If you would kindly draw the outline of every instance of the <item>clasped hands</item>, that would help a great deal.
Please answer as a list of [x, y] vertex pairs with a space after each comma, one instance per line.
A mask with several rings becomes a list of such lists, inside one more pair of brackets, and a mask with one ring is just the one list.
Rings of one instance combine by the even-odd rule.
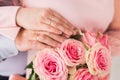
[[33, 49], [41, 50], [41, 49], [49, 47], [53, 47], [53, 48], [60, 45], [62, 41], [63, 42], [66, 39], [70, 37], [71, 35], [75, 35], [76, 33], [76, 29], [71, 23], [58, 13], [55, 11], [51, 9], [47, 8], [20, 8], [18, 11], [18, 12], [16, 16], [16, 22], [19, 27], [21, 27], [21, 28], [15, 40], [16, 45], [17, 49], [21, 51], [25, 51]]

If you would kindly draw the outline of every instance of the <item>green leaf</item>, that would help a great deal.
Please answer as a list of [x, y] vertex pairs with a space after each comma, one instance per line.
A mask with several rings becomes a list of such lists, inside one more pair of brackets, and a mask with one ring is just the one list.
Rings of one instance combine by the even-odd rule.
[[33, 73], [31, 77], [31, 80], [36, 80], [36, 76], [35, 75], [37, 74]]
[[33, 62], [32, 62], [28, 64], [25, 69], [31, 68], [32, 70], [33, 68]]
[[34, 72], [31, 77], [31, 80], [37, 80], [38, 77], [37, 77], [35, 72]]
[[39, 80], [39, 78], [38, 76], [34, 71], [33, 69], [28, 80]]

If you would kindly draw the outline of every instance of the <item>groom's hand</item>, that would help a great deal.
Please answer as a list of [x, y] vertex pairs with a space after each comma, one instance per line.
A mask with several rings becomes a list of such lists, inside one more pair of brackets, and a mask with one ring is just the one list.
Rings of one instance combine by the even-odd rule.
[[40, 50], [41, 49], [53, 47], [53, 48], [56, 47], [57, 47], [67, 38], [63, 35], [59, 35], [54, 33], [42, 31], [38, 30], [40, 31], [32, 30], [21, 29], [17, 36], [15, 41], [17, 49], [20, 51], [25, 51], [33, 49], [39, 49]]

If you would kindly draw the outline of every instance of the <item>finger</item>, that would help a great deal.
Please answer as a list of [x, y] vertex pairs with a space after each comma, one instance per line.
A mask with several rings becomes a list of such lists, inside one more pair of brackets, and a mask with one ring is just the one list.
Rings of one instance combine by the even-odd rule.
[[51, 20], [51, 24], [49, 25], [53, 26], [53, 27], [58, 29], [64, 33], [68, 35], [72, 35], [73, 34], [71, 30], [67, 28], [63, 25], [57, 22]]
[[[75, 33], [76, 32], [72, 29], [76, 28], [68, 21], [63, 17], [56, 12], [54, 11], [55, 12], [51, 11], [51, 14], [53, 15], [49, 16], [49, 18], [52, 22], [53, 21], [57, 22], [58, 24], [63, 26], [63, 27], [68, 28], [66, 29], [70, 31], [73, 32], [73, 36]], [[62, 24], [61, 25], [61, 23], [62, 23]]]
[[47, 34], [45, 35], [47, 35], [51, 38], [61, 43], [67, 39], [64, 35], [62, 36], [52, 33], [47, 32]]
[[[57, 17], [55, 17], [52, 13], [54, 12], [50, 9], [48, 9], [48, 12], [46, 16], [42, 17], [41, 22], [53, 27], [58, 29], [62, 31], [63, 32], [68, 35], [72, 35], [73, 32], [71, 28], [64, 27], [67, 26]], [[48, 14], [49, 12], [49, 16]], [[64, 20], [64, 19], [63, 18], [63, 20]], [[62, 24], [61, 25], [61, 23], [62, 23]], [[64, 24], [64, 25], [63, 26], [63, 24]]]
[[62, 42], [67, 39], [63, 34], [62, 36], [60, 35], [48, 32], [45, 32], [35, 31], [39, 34], [44, 34], [53, 39], [61, 43]]
[[32, 45], [31, 46], [31, 51], [32, 49], [37, 50], [41, 50], [45, 48], [51, 48], [51, 47], [45, 44], [38, 41], [31, 40]]
[[32, 33], [30, 37], [29, 36], [29, 40], [38, 40], [38, 38], [37, 37], [42, 34], [45, 35], [46, 35], [55, 40], [59, 42], [63, 42], [65, 40], [71, 36], [69, 36], [64, 34], [60, 34], [60, 35], [49, 32], [41, 31], [37, 30], [33, 30], [35, 31], [32, 31]]
[[[41, 27], [40, 30], [45, 31], [51, 32], [57, 34], [61, 34], [63, 32], [47, 24], [42, 23], [40, 26]], [[39, 29], [38, 28], [38, 30], [39, 30]]]
[[73, 24], [72, 24], [61, 15], [55, 11], [53, 12], [52, 10], [52, 15], [56, 17], [61, 21], [63, 21], [64, 24], [65, 22], [66, 27], [72, 29], [74, 28]]
[[50, 22], [46, 24], [48, 24], [48, 25], [53, 27], [59, 30], [68, 35], [72, 35], [72, 31], [71, 31], [64, 26], [61, 25], [62, 21], [60, 24], [60, 20], [58, 23], [58, 21], [54, 21], [50, 19], [45, 19], [45, 24], [48, 20]]
[[46, 35], [42, 34], [41, 33], [38, 37], [38, 40], [41, 42], [53, 47], [56, 47], [60, 45], [60, 43], [58, 41], [54, 40]]
[[[44, 34], [43, 35], [40, 31], [39, 33], [34, 31], [31, 33], [34, 33], [30, 36], [32, 37], [29, 37], [29, 40], [36, 41], [38, 41], [42, 43], [46, 44], [52, 47], [56, 47], [60, 45], [60, 42], [53, 39]], [[46, 34], [48, 34], [47, 32]], [[53, 37], [55, 37], [54, 35]], [[33, 42], [35, 43], [37, 42]], [[35, 46], [34, 44], [33, 46]]]

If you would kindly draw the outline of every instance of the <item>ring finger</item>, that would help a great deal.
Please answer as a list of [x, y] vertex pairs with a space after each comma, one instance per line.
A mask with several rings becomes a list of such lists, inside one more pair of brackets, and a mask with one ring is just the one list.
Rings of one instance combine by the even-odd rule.
[[72, 31], [69, 29], [65, 27], [66, 26], [62, 24], [65, 24], [61, 21], [56, 20], [56, 22], [54, 18], [54, 20], [49, 18], [49, 19], [45, 20], [48, 21], [49, 20], [49, 24], [47, 24], [55, 28], [56, 28], [64, 33], [68, 35], [72, 35]]

